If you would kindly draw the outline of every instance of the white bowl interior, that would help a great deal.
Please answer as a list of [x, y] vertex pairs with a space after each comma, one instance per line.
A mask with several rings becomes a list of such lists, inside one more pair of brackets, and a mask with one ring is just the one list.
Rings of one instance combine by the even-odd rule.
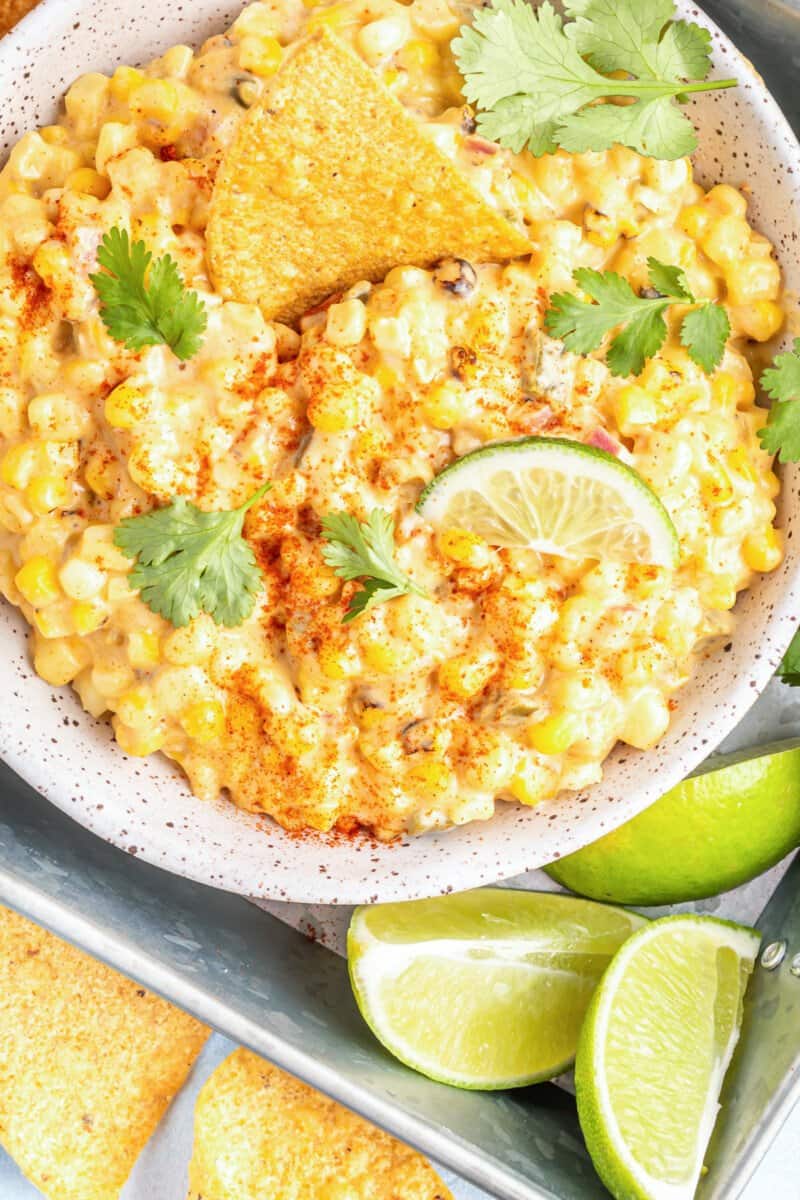
[[[701, 663], [691, 683], [680, 694], [674, 725], [659, 747], [645, 754], [620, 746], [608, 761], [603, 782], [585, 793], [542, 804], [531, 811], [504, 805], [492, 820], [389, 845], [362, 840], [288, 835], [269, 820], [243, 813], [227, 802], [203, 803], [192, 797], [178, 770], [160, 756], [146, 760], [128, 759], [112, 740], [110, 727], [87, 716], [70, 690], [55, 691], [34, 675], [27, 654], [25, 621], [11, 606], [0, 606], [0, 634], [8, 698], [0, 724], [0, 756], [50, 800], [97, 834], [153, 863], [213, 885], [252, 896], [319, 903], [357, 903], [432, 895], [511, 877], [579, 848], [636, 814], [695, 767], [735, 725], [767, 683], [795, 629], [800, 598], [800, 538], [792, 540], [798, 520], [800, 467], [785, 468], [781, 518], [788, 550], [784, 566], [749, 589], [736, 607], [737, 629], [730, 647]], [[46, 0], [0, 44], [0, 153], [5, 154], [22, 133], [51, 120], [70, 81], [87, 70], [111, 71], [117, 63], [141, 63], [179, 42], [195, 45], [230, 22], [242, 6], [202, 0], [153, 8], [136, 0]], [[800, 293], [800, 269], [796, 253], [800, 215], [800, 178], [797, 142], [753, 68], [694, 6], [679, 0], [680, 15], [705, 24], [712, 32], [716, 73], [739, 78], [738, 89], [706, 94], [691, 106], [701, 136], [697, 164], [704, 182], [750, 183], [753, 223], [775, 243], [791, 290]]]

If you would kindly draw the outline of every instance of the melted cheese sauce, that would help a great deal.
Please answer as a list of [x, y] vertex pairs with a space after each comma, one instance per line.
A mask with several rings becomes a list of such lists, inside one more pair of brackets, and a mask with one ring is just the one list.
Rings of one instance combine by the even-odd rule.
[[[53, 686], [72, 682], [89, 713], [111, 715], [118, 742], [130, 755], [162, 751], [180, 764], [201, 798], [227, 792], [235, 803], [295, 829], [368, 828], [382, 838], [491, 816], [498, 798], [530, 804], [599, 780], [604, 759], [618, 739], [645, 750], [661, 738], [697, 656], [731, 634], [736, 594], [782, 558], [773, 522], [778, 482], [756, 435], [766, 418], [756, 405], [746, 345], [769, 339], [782, 324], [781, 279], [770, 245], [747, 224], [745, 195], [724, 184], [703, 192], [686, 161], [654, 162], [623, 148], [582, 155], [514, 156], [476, 136], [448, 45], [465, 16], [442, 0], [349, 0], [308, 9], [296, 0], [250, 4], [228, 32], [200, 48], [175, 47], [145, 69], [87, 76], [72, 85], [59, 123], [22, 137], [0, 178], [0, 587], [30, 622], [35, 669]], [[321, 21], [348, 39], [491, 201], [530, 230], [531, 260], [502, 266], [449, 263], [430, 271], [398, 266], [381, 285], [360, 284], [303, 320], [300, 332], [265, 321], [256, 306], [224, 302], [212, 292], [203, 253], [207, 207], [218, 163], [244, 110], [258, 99], [292, 39]], [[454, 458], [486, 442], [536, 433], [566, 436], [611, 449], [640, 472], [670, 511], [682, 545], [677, 571], [496, 550], [462, 531], [438, 537], [413, 511], [422, 487]], [[150, 611], [127, 582], [131, 561], [112, 545], [116, 522], [182, 494], [206, 509], [231, 508], [270, 478], [275, 485], [245, 523], [265, 581], [253, 615], [236, 629], [219, 628], [206, 615], [177, 630]], [[550, 292], [570, 288], [575, 267], [613, 268], [644, 289], [648, 255], [682, 266], [696, 295], [726, 302], [733, 332], [720, 368], [709, 378], [689, 359], [674, 333], [636, 381], [613, 378], [599, 357], [576, 358], [541, 331]], [[104, 330], [90, 278], [100, 238], [113, 225], [125, 226], [157, 255], [169, 252], [208, 308], [208, 326], [201, 352], [184, 364], [163, 345], [129, 352]], [[428, 593], [392, 600], [346, 626], [341, 619], [355, 584], [343, 584], [322, 561], [321, 517], [343, 509], [364, 520], [376, 505], [392, 513], [397, 525], [397, 561]]]

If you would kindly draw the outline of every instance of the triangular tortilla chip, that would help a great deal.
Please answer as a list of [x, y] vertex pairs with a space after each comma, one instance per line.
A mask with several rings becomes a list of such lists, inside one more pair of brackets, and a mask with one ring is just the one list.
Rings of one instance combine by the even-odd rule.
[[0, 907], [0, 1140], [24, 1173], [49, 1200], [116, 1200], [136, 1160], [187, 1075], [209, 1032], [195, 1019], [10, 910]]
[[254, 1200], [258, 1197], [286, 1200], [323, 1200], [330, 1197], [357, 1197], [361, 1200], [454, 1200], [450, 1192], [427, 1161], [420, 1154], [318, 1092], [242, 1048], [226, 1059], [205, 1083], [196, 1105], [194, 1150], [190, 1170], [189, 1200]]
[[207, 232], [207, 252], [215, 287], [223, 296], [259, 303], [267, 318], [291, 321], [330, 295], [365, 279], [379, 281], [395, 265], [427, 266], [449, 255], [483, 262], [513, 258], [530, 251], [530, 241], [486, 201], [357, 55], [325, 29], [301, 42], [276, 75], [266, 98], [246, 114], [221, 165], [214, 189]]

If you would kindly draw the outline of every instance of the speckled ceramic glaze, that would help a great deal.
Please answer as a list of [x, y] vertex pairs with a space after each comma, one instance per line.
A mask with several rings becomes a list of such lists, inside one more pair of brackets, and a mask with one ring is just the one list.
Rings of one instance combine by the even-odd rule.
[[[655, 750], [644, 753], [621, 747], [609, 758], [603, 782], [586, 793], [542, 804], [532, 811], [504, 804], [491, 821], [390, 845], [317, 836], [296, 837], [225, 802], [210, 804], [194, 799], [176, 768], [159, 756], [146, 760], [129, 760], [112, 740], [110, 728], [86, 715], [69, 689], [56, 692], [35, 676], [28, 660], [25, 623], [15, 609], [0, 607], [0, 639], [4, 660], [0, 755], [54, 803], [101, 836], [148, 861], [215, 886], [258, 897], [319, 903], [348, 903], [418, 897], [494, 881], [526, 871], [584, 845], [639, 812], [692, 769], [731, 730], [769, 680], [793, 632], [800, 609], [800, 540], [792, 537], [800, 516], [800, 468], [785, 469], [781, 516], [788, 553], [782, 568], [750, 588], [737, 605], [737, 631], [730, 645], [700, 665], [690, 685], [683, 689], [670, 733]], [[118, 63], [144, 62], [177, 42], [196, 44], [227, 25], [241, 6], [202, 0], [153, 6], [127, 0], [47, 0], [0, 44], [0, 150], [4, 155], [22, 133], [50, 121], [69, 82], [87, 70], [111, 71]], [[791, 292], [800, 291], [797, 251], [800, 226], [800, 153], [787, 123], [751, 66], [699, 10], [679, 0], [680, 14], [708, 26], [713, 36], [715, 72], [740, 79], [738, 89], [706, 94], [691, 106], [702, 144], [696, 160], [704, 182], [750, 183], [753, 223], [776, 244]]]

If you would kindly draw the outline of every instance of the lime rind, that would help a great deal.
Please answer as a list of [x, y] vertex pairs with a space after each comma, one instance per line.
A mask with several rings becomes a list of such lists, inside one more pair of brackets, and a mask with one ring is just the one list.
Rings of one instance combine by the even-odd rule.
[[[654, 921], [629, 939], [614, 958], [592, 1000], [580, 1036], [575, 1068], [576, 1093], [579, 1119], [589, 1153], [600, 1178], [616, 1200], [692, 1200], [702, 1172], [703, 1158], [717, 1118], [719, 1095], [739, 1037], [744, 991], [759, 949], [760, 935], [750, 928], [716, 918], [678, 915]], [[655, 1179], [632, 1154], [623, 1137], [610, 1101], [605, 1036], [619, 995], [620, 985], [643, 946], [680, 928], [711, 938], [718, 952], [734, 953], [739, 965], [737, 993], [727, 1007], [732, 1019], [724, 1045], [719, 1044], [720, 1029], [715, 1029], [713, 1049], [717, 1055], [710, 1069], [702, 1119], [696, 1129], [694, 1164], [681, 1183]], [[631, 1026], [630, 1079], [635, 1080], [637, 1062], [641, 1063], [641, 1042], [648, 1009], [643, 1008], [635, 1026]], [[637, 1105], [636, 1116], [643, 1128], [653, 1130], [667, 1114], [646, 1113]], [[651, 980], [653, 989], [665, 991], [670, 981], [662, 977]], [[664, 1062], [665, 1078], [672, 1064]], [[714, 1007], [715, 1017], [722, 1011], [718, 1003]]]
[[485, 445], [456, 460], [436, 476], [423, 491], [415, 508], [429, 523], [439, 528], [464, 527], [482, 536], [491, 544], [504, 547], [525, 548], [565, 557], [654, 564], [675, 568], [680, 555], [676, 530], [664, 506], [642, 477], [633, 469], [608, 452], [565, 438], [528, 437]]
[[499, 889], [484, 889], [457, 897], [356, 909], [348, 933], [348, 964], [354, 996], [367, 1025], [388, 1051], [409, 1067], [437, 1081], [469, 1090], [495, 1090], [528, 1085], [558, 1076], [573, 1062], [580, 1026], [598, 979], [620, 945], [644, 923], [644, 918], [624, 910], [564, 896]]
[[544, 867], [548, 876], [573, 892], [599, 901], [640, 906], [655, 906], [710, 897], [739, 886], [773, 866], [800, 845], [800, 740], [793, 738], [710, 758], [701, 767], [632, 820], [589, 845]]

